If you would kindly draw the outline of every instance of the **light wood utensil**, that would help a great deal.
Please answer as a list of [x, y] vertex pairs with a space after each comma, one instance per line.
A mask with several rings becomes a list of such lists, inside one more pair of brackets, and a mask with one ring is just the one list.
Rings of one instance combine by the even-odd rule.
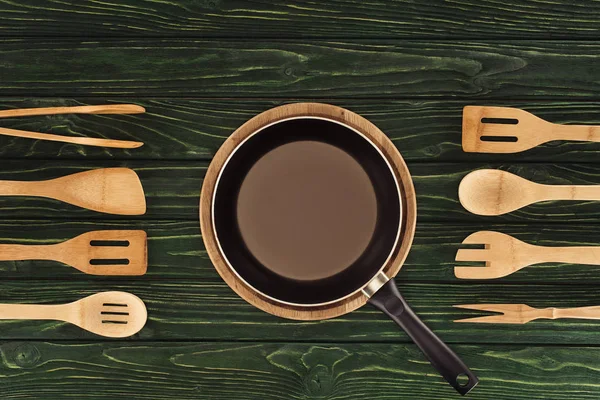
[[45, 181], [0, 181], [0, 196], [29, 196], [50, 198], [91, 210], [106, 213], [122, 215], [143, 215], [146, 211], [146, 204], [144, 191], [138, 176], [133, 170], [126, 168], [106, 168], [87, 171]]
[[0, 320], [53, 320], [64, 321], [101, 336], [119, 338], [131, 336], [139, 332], [144, 326], [147, 320], [147, 311], [145, 305], [141, 299], [130, 293], [114, 291], [108, 291], [95, 294], [72, 303], [56, 305], [6, 304], [0, 304]]
[[525, 243], [509, 235], [498, 232], [488, 231], [479, 231], [468, 236], [462, 243], [472, 245], [483, 245], [483, 249], [458, 249], [456, 256], [456, 261], [467, 262], [483, 262], [486, 266], [457, 266], [454, 270], [456, 277], [462, 279], [493, 279], [507, 276], [530, 265], [553, 262], [558, 263], [600, 265], [600, 247], [588, 246], [556, 247], [537, 246]]
[[490, 169], [482, 169], [470, 173], [464, 177], [459, 186], [459, 199], [464, 208], [474, 214], [488, 216], [496, 216], [514, 211], [531, 204], [538, 202], [554, 200], [600, 200], [600, 186], [594, 185], [546, 185], [535, 183], [505, 171]]
[[526, 111], [516, 108], [498, 107], [466, 106], [463, 110], [463, 128], [462, 143], [464, 152], [495, 153], [512, 153], [521, 152], [550, 141], [561, 140], [600, 142], [600, 126], [554, 124], [544, 120]]
[[107, 230], [88, 232], [74, 238], [61, 243], [48, 245], [16, 245], [0, 244], [0, 261], [41, 260], [48, 260], [57, 261], [71, 266], [85, 273], [93, 275], [123, 275], [134, 276], [146, 274], [147, 268], [147, 237], [146, 232], [139, 230]]
[[[28, 116], [67, 114], [131, 114], [144, 113], [145, 109], [141, 106], [130, 104], [118, 104], [114, 105], [87, 106], [65, 107], [38, 108], [28, 109], [17, 109], [0, 111], [0, 118], [6, 118]], [[101, 147], [129, 149], [138, 148], [142, 146], [142, 142], [76, 137], [49, 134], [4, 128], [0, 128], [0, 135], [68, 143]]]
[[561, 319], [565, 318], [574, 319], [600, 319], [600, 306], [596, 306], [572, 308], [549, 308], [539, 309], [533, 308], [525, 304], [468, 304], [466, 305], [455, 305], [456, 308], [502, 313], [499, 315], [494, 315], [456, 320], [453, 322], [466, 323], [492, 323], [515, 324], [524, 324], [533, 320], [540, 319]]

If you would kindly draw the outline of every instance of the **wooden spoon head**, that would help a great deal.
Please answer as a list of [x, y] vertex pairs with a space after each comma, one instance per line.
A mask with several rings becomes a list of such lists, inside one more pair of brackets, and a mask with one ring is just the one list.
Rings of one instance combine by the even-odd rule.
[[126, 168], [107, 168], [77, 173], [50, 181], [53, 186], [53, 197], [71, 204], [88, 209], [100, 212], [121, 215], [143, 215], [146, 211], [146, 204], [144, 191], [139, 178], [133, 170]]
[[464, 208], [474, 214], [488, 216], [496, 216], [511, 212], [537, 201], [537, 193], [535, 184], [518, 176], [505, 171], [489, 169], [484, 169], [472, 172], [463, 178], [459, 186], [459, 199]]
[[144, 326], [147, 320], [147, 310], [142, 300], [136, 296], [125, 292], [112, 291], [108, 292], [103, 292], [92, 295], [78, 301], [72, 304], [78, 310], [72, 322], [84, 329], [99, 335], [107, 337], [122, 338], [131, 336], [139, 332]]
[[78, 269], [88, 274], [110, 276], [137, 276], [145, 274], [147, 270], [147, 235], [145, 231], [139, 230], [105, 230], [87, 232], [62, 244], [63, 250], [61, 254], [61, 261]]

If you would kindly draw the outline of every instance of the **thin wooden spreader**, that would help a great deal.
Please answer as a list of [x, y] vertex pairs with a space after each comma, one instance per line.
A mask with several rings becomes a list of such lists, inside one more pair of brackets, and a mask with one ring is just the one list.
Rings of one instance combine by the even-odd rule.
[[462, 145], [465, 152], [492, 153], [515, 153], [527, 150], [547, 142], [558, 140], [600, 142], [600, 126], [580, 125], [569, 125], [557, 124], [546, 121], [528, 112], [517, 108], [503, 107], [473, 106], [466, 106], [463, 110]]
[[29, 196], [50, 198], [91, 210], [105, 213], [123, 215], [143, 215], [146, 211], [146, 204], [144, 191], [138, 176], [133, 170], [126, 168], [107, 168], [82, 172], [54, 179], [42, 181], [0, 181], [0, 196]]
[[69, 265], [87, 274], [96, 275], [120, 275], [135, 276], [145, 274], [147, 269], [147, 236], [145, 231], [137, 230], [107, 230], [88, 232], [74, 238], [61, 243], [46, 245], [18, 245], [0, 244], [0, 261], [39, 260], [53, 260]]
[[[114, 105], [84, 106], [39, 108], [6, 110], [0, 111], [0, 118], [7, 118], [27, 116], [54, 115], [61, 114], [131, 114], [144, 113], [145, 109], [141, 106], [130, 104], [116, 104]], [[75, 137], [34, 132], [5, 128], [0, 127], [0, 135], [67, 143], [91, 146], [128, 149], [137, 148], [143, 146], [142, 142], [80, 137]]]

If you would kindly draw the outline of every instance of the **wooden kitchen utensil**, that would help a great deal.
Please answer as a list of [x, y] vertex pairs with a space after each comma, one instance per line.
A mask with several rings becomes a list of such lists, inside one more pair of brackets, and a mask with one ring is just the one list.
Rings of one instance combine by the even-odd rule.
[[87, 171], [45, 181], [0, 181], [0, 196], [29, 196], [51, 198], [94, 211], [122, 215], [143, 215], [146, 211], [146, 204], [144, 191], [138, 176], [133, 170], [126, 168], [106, 168]]
[[513, 153], [525, 151], [546, 142], [557, 140], [588, 141], [600, 142], [600, 126], [576, 125], [564, 125], [551, 123], [519, 108], [499, 107], [466, 106], [463, 110], [463, 128], [462, 143], [464, 152], [495, 153]]
[[85, 273], [93, 275], [127, 275], [132, 276], [145, 274], [147, 269], [147, 237], [146, 232], [139, 230], [106, 230], [88, 232], [74, 238], [61, 243], [48, 245], [16, 245], [0, 244], [0, 261], [37, 260], [53, 260], [69, 265]]
[[101, 336], [117, 338], [122, 338], [134, 335], [143, 328], [147, 320], [147, 311], [145, 305], [141, 299], [134, 295], [126, 292], [109, 291], [95, 294], [72, 303], [56, 305], [8, 304], [0, 304], [0, 320], [55, 320], [64, 321]]
[[[143, 107], [131, 104], [118, 104], [114, 105], [87, 106], [65, 107], [38, 108], [28, 109], [17, 109], [0, 111], [0, 118], [6, 118], [28, 116], [68, 114], [72, 113], [77, 114], [131, 114], [144, 113], [145, 109]], [[142, 146], [143, 142], [126, 141], [103, 139], [65, 136], [18, 130], [0, 127], [0, 135], [68, 143], [92, 146], [129, 149], [137, 148]]]
[[600, 265], [600, 247], [587, 246], [555, 247], [538, 246], [525, 243], [508, 235], [499, 232], [487, 231], [479, 231], [468, 236], [462, 243], [472, 245], [483, 245], [483, 249], [458, 249], [456, 256], [456, 261], [469, 262], [483, 262], [486, 266], [457, 266], [454, 270], [456, 277], [462, 279], [493, 279], [507, 276], [530, 265], [553, 262], [558, 263]]
[[600, 200], [600, 186], [592, 185], [546, 185], [535, 183], [505, 171], [490, 169], [482, 169], [470, 173], [464, 177], [459, 186], [459, 199], [464, 208], [474, 214], [488, 216], [496, 216], [511, 212], [536, 202], [555, 200]]
[[533, 320], [540, 319], [560, 319], [564, 318], [575, 319], [600, 319], [600, 306], [596, 306], [572, 308], [549, 308], [539, 309], [533, 308], [525, 304], [468, 304], [466, 305], [456, 305], [453, 307], [463, 309], [478, 310], [490, 312], [502, 313], [502, 314], [456, 320], [453, 322], [466, 323], [464, 322], [477, 323], [493, 323], [516, 324], [524, 324]]

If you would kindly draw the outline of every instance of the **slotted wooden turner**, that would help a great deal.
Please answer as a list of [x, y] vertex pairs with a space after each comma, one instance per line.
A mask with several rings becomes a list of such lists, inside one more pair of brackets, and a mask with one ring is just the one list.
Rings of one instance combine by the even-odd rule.
[[88, 232], [74, 238], [61, 243], [49, 245], [0, 245], [0, 261], [39, 260], [53, 260], [69, 265], [87, 274], [96, 275], [142, 275], [146, 273], [147, 267], [147, 237], [146, 232], [139, 230], [107, 230]]
[[516, 108], [504, 107], [466, 106], [463, 110], [462, 145], [465, 152], [492, 153], [515, 153], [524, 151], [550, 141], [562, 140], [600, 142], [600, 126], [555, 124], [544, 120], [526, 111]]

